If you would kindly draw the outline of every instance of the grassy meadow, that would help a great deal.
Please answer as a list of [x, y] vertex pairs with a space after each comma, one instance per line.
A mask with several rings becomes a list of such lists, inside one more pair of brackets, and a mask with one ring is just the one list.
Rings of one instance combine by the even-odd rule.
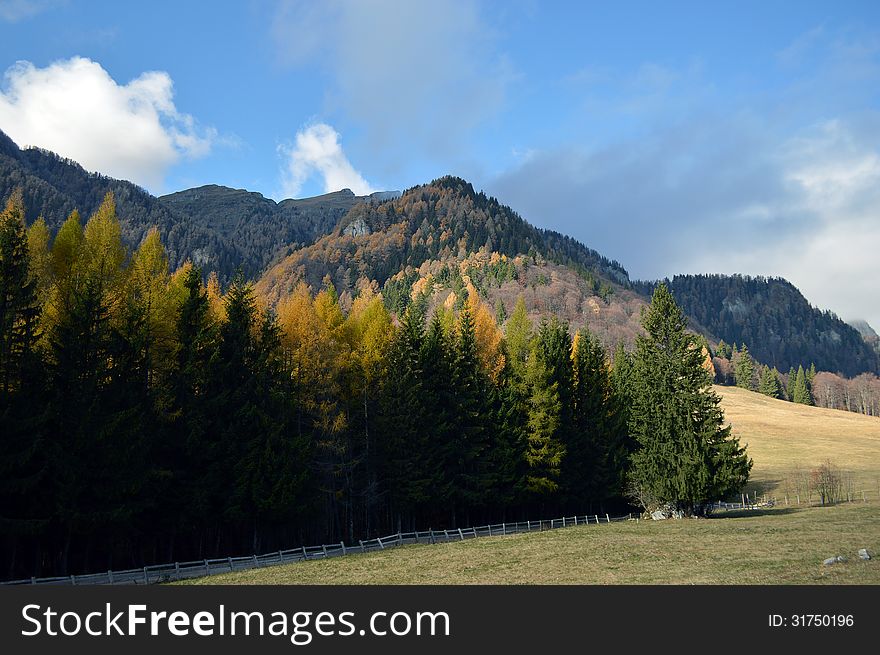
[[733, 427], [733, 432], [743, 444], [748, 444], [748, 451], [754, 462], [748, 490], [782, 497], [787, 494], [791, 503], [795, 490], [795, 479], [828, 459], [841, 469], [852, 472], [859, 497], [864, 489], [867, 499], [880, 500], [880, 418], [843, 411], [796, 404], [737, 388], [716, 386], [715, 391], [721, 395], [726, 419]]
[[[880, 503], [850, 503], [828, 508], [777, 508], [765, 511], [733, 512], [709, 519], [626, 522], [573, 527], [538, 533], [482, 538], [444, 544], [404, 546], [382, 551], [232, 573], [193, 580], [189, 584], [690, 584], [880, 584], [880, 560], [862, 561], [856, 557], [859, 548], [877, 549], [880, 544]], [[825, 567], [822, 560], [835, 555], [845, 555], [849, 561]]]
[[[880, 477], [880, 419], [845, 412], [797, 405], [735, 388], [715, 387], [722, 396], [726, 417], [754, 460], [751, 489], [782, 496], [795, 470], [807, 471], [827, 458], [855, 475], [858, 490], [866, 489], [868, 502], [843, 503], [832, 507], [782, 506], [762, 510], [721, 513], [710, 519], [629, 522], [574, 527], [546, 532], [476, 539], [446, 544], [405, 546], [384, 551], [245, 571], [194, 580], [193, 584], [880, 584], [880, 502], [876, 483]], [[822, 565], [824, 558], [843, 554], [848, 561], [830, 566]], [[861, 547], [876, 553], [872, 561], [861, 561], [856, 554]]]

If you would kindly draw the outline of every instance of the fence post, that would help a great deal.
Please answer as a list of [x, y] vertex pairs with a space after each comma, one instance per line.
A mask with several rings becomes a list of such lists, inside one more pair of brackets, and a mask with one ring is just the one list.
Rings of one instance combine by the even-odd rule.
[[255, 553], [253, 556], [254, 568], [258, 567], [258, 563], [257, 556]]
[[108, 570], [108, 580], [110, 585], [114, 584], [113, 572], [112, 570]]
[[70, 578], [72, 586], [76, 586], [75, 576], [72, 574], [71, 574]]
[[205, 574], [208, 575], [210, 574], [208, 561], [206, 558], [204, 561], [205, 570]]
[[343, 555], [346, 555], [347, 553], [346, 547], [344, 543], [344, 541], [340, 542], [340, 543]]
[[398, 532], [397, 537], [397, 545], [402, 545], [402, 533], [400, 532]]
[[228, 560], [228, 564], [231, 572], [233, 569], [233, 565], [231, 556], [230, 556], [226, 559]]
[[606, 522], [609, 523], [610, 523], [610, 518], [608, 513], [606, 513]]
[[326, 547], [327, 546], [322, 544], [322, 550], [324, 559], [325, 558], [327, 557], [327, 552]]
[[463, 533], [461, 528], [458, 528], [458, 531], [460, 536], [460, 540], [463, 541], [464, 539]]
[[303, 560], [307, 560], [308, 558], [308, 557], [305, 545], [301, 547], [302, 550]]
[[144, 578], [145, 584], [149, 584], [148, 574], [147, 572], [147, 568], [146, 565], [143, 569], [144, 574]]
[[506, 524], [504, 521], [502, 524], [502, 534], [505, 535], [506, 535]]
[[566, 527], [566, 519], [563, 515], [562, 520], [562, 527]]
[[359, 540], [359, 542], [360, 548], [362, 553], [365, 553], [365, 549], [364, 544], [362, 540]]
[[444, 536], [446, 541], [448, 542], [449, 538], [448, 537], [448, 530], [444, 529]]
[[429, 527], [429, 535], [431, 544], [435, 546], [436, 542], [433, 529]]
[[380, 549], [384, 550], [384, 545], [382, 541], [381, 537], [377, 537], [378, 544], [380, 545]]
[[599, 523], [599, 520], [598, 515], [596, 515], [594, 516], [597, 524]]

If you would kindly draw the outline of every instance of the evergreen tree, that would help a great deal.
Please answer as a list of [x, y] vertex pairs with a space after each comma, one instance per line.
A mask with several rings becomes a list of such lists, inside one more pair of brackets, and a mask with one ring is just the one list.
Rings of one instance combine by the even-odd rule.
[[799, 366], [792, 389], [791, 398], [793, 402], [803, 404], [810, 405], [814, 404], [812, 398], [807, 382], [806, 374], [802, 366]]
[[665, 285], [660, 284], [655, 291], [649, 308], [644, 312], [642, 322], [645, 334], [637, 337], [633, 366], [634, 372], [633, 398], [630, 419], [630, 430], [639, 446], [631, 458], [630, 480], [633, 494], [661, 504], [670, 504], [686, 514], [704, 514], [710, 503], [741, 489], [747, 480], [751, 462], [724, 422], [719, 397], [712, 391], [710, 375], [703, 366], [704, 357], [694, 336], [686, 331], [687, 320]]
[[788, 373], [786, 380], [786, 392], [787, 400], [794, 402], [794, 389], [797, 377], [797, 373], [794, 367], [791, 367]]
[[732, 352], [731, 346], [721, 339], [718, 344], [716, 351], [716, 355], [720, 358], [729, 360], [731, 358]]
[[503, 300], [499, 298], [496, 304], [496, 310], [495, 314], [496, 318], [496, 321], [499, 326], [504, 324], [508, 317], [506, 308]]
[[587, 507], [595, 503], [600, 503], [622, 491], [619, 473], [623, 471], [627, 454], [625, 450], [625, 425], [621, 419], [620, 404], [614, 390], [604, 348], [585, 328], [574, 336], [572, 348], [573, 386], [573, 429], [567, 434], [566, 454], [561, 467], [561, 481], [567, 500], [572, 507]]
[[423, 346], [425, 339], [424, 315], [415, 304], [410, 304], [403, 316], [402, 322], [389, 349], [388, 377], [381, 399], [380, 433], [378, 447], [383, 468], [384, 491], [389, 501], [392, 525], [400, 525], [403, 520], [411, 522], [417, 510], [427, 506], [438, 483], [439, 470], [435, 468], [431, 451], [433, 446], [424, 413], [423, 364]]
[[454, 343], [454, 356], [452, 360], [452, 386], [456, 420], [453, 437], [446, 446], [443, 458], [452, 501], [453, 525], [457, 519], [456, 508], [472, 509], [484, 506], [491, 483], [491, 473], [488, 469], [489, 426], [487, 420], [489, 413], [489, 379], [479, 360], [475, 323], [469, 308], [465, 306], [460, 313]]
[[758, 391], [763, 394], [778, 399], [782, 398], [782, 387], [777, 370], [764, 365], [761, 370], [759, 386]]
[[572, 428], [572, 394], [571, 337], [566, 327], [554, 318], [542, 321], [530, 352], [526, 370], [526, 383], [529, 389], [528, 434], [527, 462], [529, 469], [527, 488], [535, 498], [545, 498], [558, 490], [560, 473], [565, 451], [565, 444]]
[[11, 543], [3, 574], [13, 578], [19, 557], [27, 556], [26, 552], [18, 552], [19, 540], [39, 533], [48, 522], [46, 498], [41, 484], [46, 454], [44, 444], [45, 415], [44, 404], [44, 363], [37, 343], [40, 308], [27, 235], [24, 226], [24, 211], [19, 191], [12, 195], [0, 217], [0, 531]]
[[735, 364], [734, 374], [736, 386], [749, 390], [753, 389], [753, 380], [755, 369], [755, 365], [754, 361], [751, 357], [746, 344], [743, 344]]
[[37, 295], [37, 282], [32, 275], [27, 234], [24, 223], [24, 210], [20, 191], [13, 194], [8, 201], [5, 209], [0, 215], [0, 393], [4, 398], [21, 387], [24, 369], [34, 359], [38, 333], [38, 322], [40, 311]]

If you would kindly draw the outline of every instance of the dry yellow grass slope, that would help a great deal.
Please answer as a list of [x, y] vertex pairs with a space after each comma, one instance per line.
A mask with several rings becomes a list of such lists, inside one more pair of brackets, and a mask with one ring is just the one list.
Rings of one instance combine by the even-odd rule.
[[828, 458], [842, 469], [852, 471], [856, 479], [856, 487], [859, 492], [864, 490], [876, 500], [880, 483], [880, 418], [841, 411], [795, 404], [734, 387], [714, 387], [721, 397], [726, 419], [741, 443], [748, 444], [748, 451], [754, 462], [750, 488], [769, 493], [783, 494], [787, 480], [791, 479], [797, 470], [808, 471]]

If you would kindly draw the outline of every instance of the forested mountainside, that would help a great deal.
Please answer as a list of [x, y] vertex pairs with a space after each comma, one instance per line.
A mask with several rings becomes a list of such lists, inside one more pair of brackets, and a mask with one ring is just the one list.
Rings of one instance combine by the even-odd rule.
[[312, 198], [275, 202], [256, 193], [213, 185], [184, 191], [157, 198], [135, 184], [88, 172], [75, 162], [44, 150], [35, 148], [20, 149], [8, 136], [0, 132], [0, 197], [5, 199], [17, 188], [21, 188], [29, 225], [39, 216], [43, 216], [53, 234], [74, 209], [84, 216], [90, 215], [99, 207], [107, 192], [113, 192], [119, 211], [124, 242], [131, 248], [136, 248], [151, 227], [157, 227], [165, 243], [171, 265], [176, 268], [189, 258], [207, 271], [216, 271], [221, 282], [227, 283], [239, 267], [250, 278], [257, 278], [273, 260], [301, 245], [310, 244], [319, 236], [332, 230], [342, 216], [358, 202], [385, 198], [388, 193], [377, 193], [370, 197], [359, 197], [347, 190]]
[[[21, 187], [28, 225], [42, 215], [53, 235], [74, 209], [86, 217], [96, 210], [108, 191], [114, 194], [125, 244], [133, 251], [152, 227], [158, 227], [173, 269], [190, 259], [207, 273], [215, 271], [224, 287], [239, 268], [273, 301], [304, 281], [319, 290], [329, 278], [341, 294], [356, 294], [366, 281], [397, 297], [391, 304], [409, 296], [413, 284], [430, 273], [434, 291], [455, 290], [456, 279], [443, 280], [442, 268], [477, 255], [483, 260], [492, 253], [518, 260], [522, 273], [530, 263], [533, 270], [519, 278], [496, 278], [479, 290], [485, 299], [508, 311], [514, 294], [527, 289], [526, 301], [530, 314], [553, 312], [576, 325], [587, 324], [610, 344], [618, 340], [631, 344], [638, 321], [636, 314], [656, 283], [630, 283], [626, 269], [568, 236], [531, 226], [512, 210], [458, 177], [445, 177], [399, 194], [391, 191], [360, 197], [347, 190], [307, 199], [274, 201], [259, 194], [210, 184], [156, 198], [136, 185], [85, 171], [79, 164], [38, 148], [21, 149], [0, 131], [0, 197], [7, 198], [15, 188]], [[747, 344], [756, 360], [782, 370], [812, 363], [819, 369], [850, 376], [880, 370], [876, 335], [858, 331], [829, 312], [818, 311], [788, 282], [777, 279], [715, 276], [675, 276], [669, 286], [691, 320], [691, 326], [709, 338]]]
[[[177, 214], [187, 216], [189, 220], [234, 249], [229, 259], [221, 261], [217, 271], [221, 281], [229, 280], [239, 265], [248, 278], [256, 278], [275, 260], [315, 241], [319, 237], [332, 231], [344, 215], [359, 202], [379, 202], [387, 193], [381, 192], [368, 196], [357, 196], [348, 189], [306, 199], [287, 199], [277, 203], [259, 193], [213, 185], [209, 185], [162, 196], [158, 199]], [[202, 253], [193, 253], [193, 259], [198, 262]], [[206, 268], [214, 270], [207, 262]]]
[[84, 217], [93, 213], [99, 206], [108, 192], [113, 192], [122, 219], [121, 224], [124, 242], [131, 247], [137, 246], [151, 227], [157, 227], [163, 236], [172, 265], [178, 265], [197, 251], [213, 254], [211, 261], [205, 262], [215, 268], [222, 260], [234, 257], [234, 252], [227, 253], [225, 247], [199, 226], [176, 214], [157, 199], [135, 184], [88, 172], [75, 162], [45, 150], [34, 148], [21, 149], [4, 133], [0, 132], [0, 195], [5, 201], [16, 188], [22, 189], [27, 225], [42, 215], [53, 235], [75, 209]]
[[[783, 371], [793, 367], [815, 365], [816, 369], [841, 374], [850, 377], [866, 372], [880, 372], [880, 357], [853, 327], [840, 319], [834, 313], [813, 307], [794, 285], [783, 279], [737, 275], [680, 275], [667, 282], [676, 300], [686, 313], [716, 337], [729, 343], [746, 344], [752, 356], [760, 362]], [[654, 283], [637, 283], [636, 287], [646, 295], [654, 288]]]
[[512, 257], [520, 254], [539, 255], [549, 261], [573, 267], [600, 283], [600, 279], [628, 284], [628, 274], [621, 265], [602, 256], [573, 239], [555, 232], [536, 228], [525, 221], [510, 208], [474, 189], [470, 183], [455, 177], [444, 177], [427, 184], [409, 189], [398, 198], [384, 202], [358, 204], [347, 214], [333, 233], [321, 238], [313, 245], [294, 252], [267, 272], [259, 286], [272, 299], [290, 292], [300, 280], [317, 287], [327, 275], [339, 290], [351, 289], [361, 280], [375, 280], [381, 286], [395, 274], [419, 268], [424, 262], [464, 257], [479, 251]]
[[880, 354], [880, 336], [865, 320], [855, 320], [848, 323], [859, 332], [865, 342]]

